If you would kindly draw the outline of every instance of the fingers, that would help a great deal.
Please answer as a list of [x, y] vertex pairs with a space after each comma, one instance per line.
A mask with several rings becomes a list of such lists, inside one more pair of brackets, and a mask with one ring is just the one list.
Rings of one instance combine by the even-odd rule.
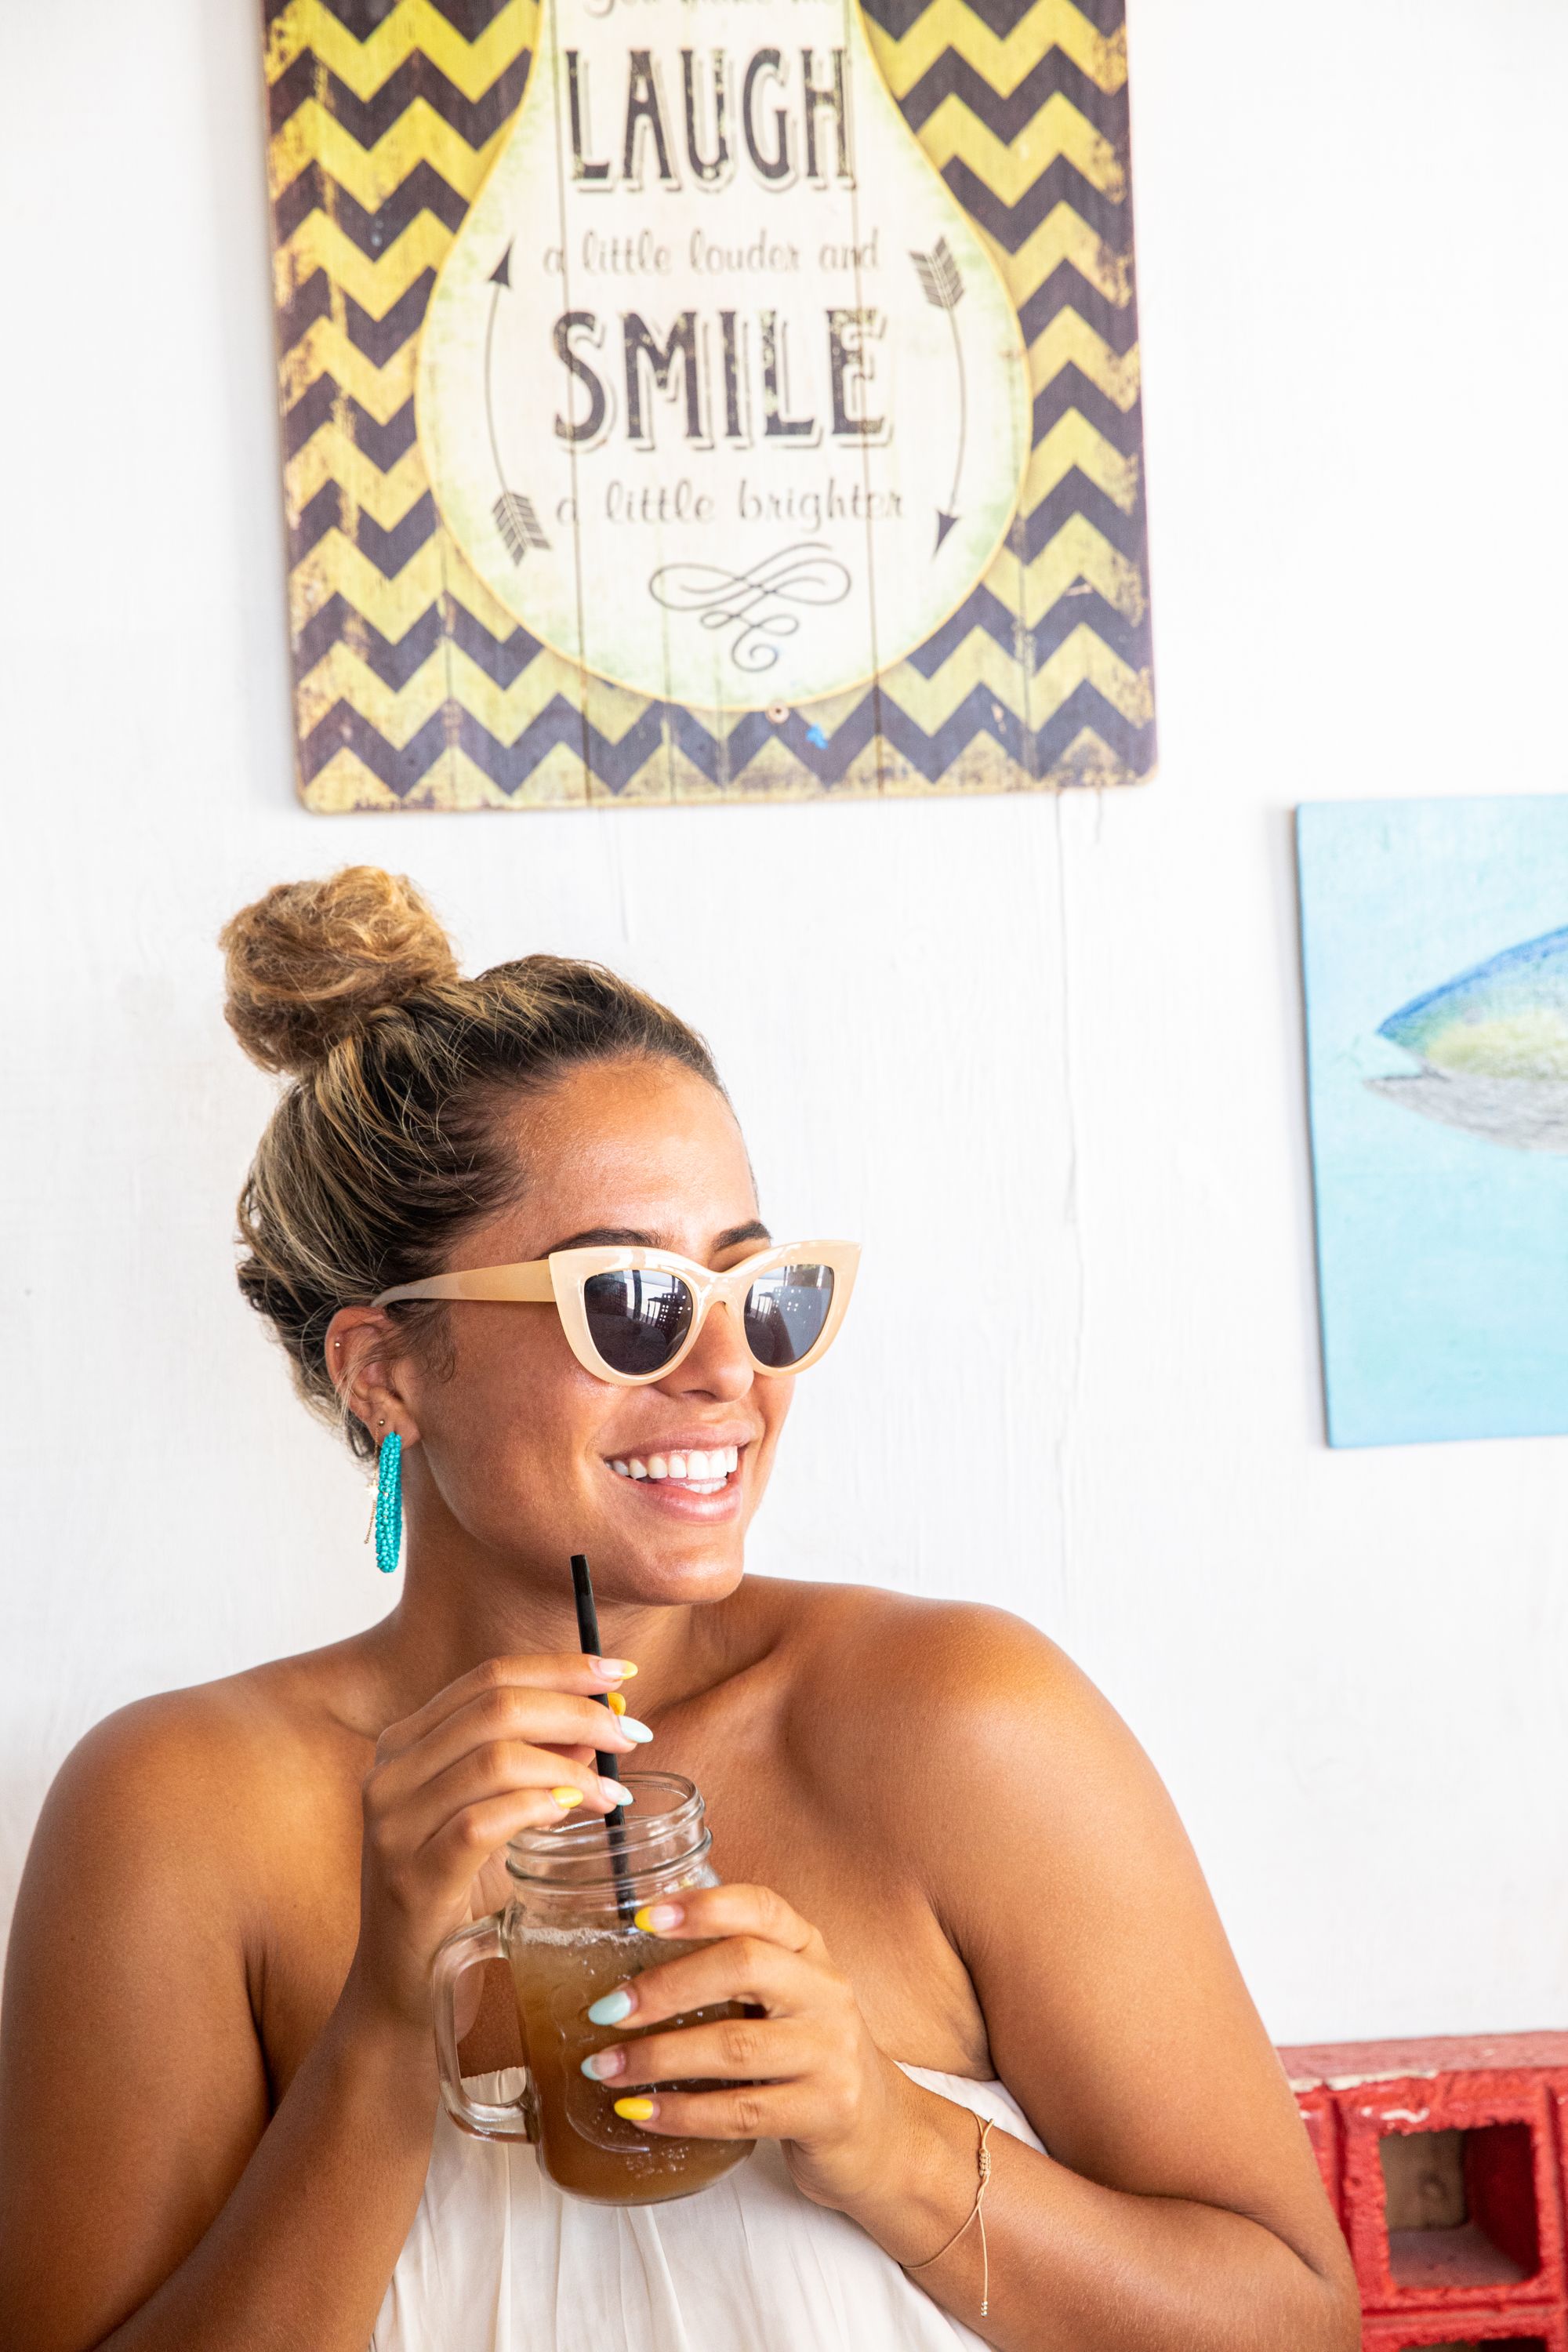
[[758, 1936], [789, 1952], [806, 1952], [824, 1944], [817, 1931], [769, 1886], [749, 1886], [740, 1883], [737, 1886], [700, 1886], [666, 1903], [650, 1903], [647, 1920], [656, 1936]]
[[[514, 1788], [467, 1806], [420, 1834], [403, 1811], [388, 1817], [367, 1816], [365, 1843], [366, 1901], [361, 1928], [373, 1894], [422, 1946], [421, 1969], [428, 1969], [429, 1951], [447, 1930], [452, 1907], [466, 1895], [489, 1859], [523, 1831], [548, 1827], [562, 1821], [570, 1811], [547, 1786]], [[440, 1918], [426, 1948], [423, 1939], [431, 1920]]]
[[[517, 1739], [491, 1738], [468, 1748], [430, 1779], [419, 1778], [420, 1748], [374, 1767], [363, 1784], [366, 1865], [402, 1911], [414, 1914], [425, 1901], [446, 1901], [467, 1888], [490, 1856], [522, 1830], [552, 1826], [577, 1811], [599, 1816], [635, 1800], [620, 1781], [598, 1775], [591, 1749], [563, 1753]], [[612, 1720], [603, 1709], [595, 1709], [602, 1723]]]
[[686, 1894], [678, 1900], [647, 1906], [635, 1915], [637, 1927], [667, 1937], [715, 1937], [721, 1938], [676, 1958], [652, 1966], [620, 1986], [590, 2011], [595, 2022], [652, 2024], [684, 2012], [732, 2000], [761, 2007], [773, 2016], [800, 2012], [822, 2000], [825, 1980], [837, 1986], [819, 1935], [769, 1888], [729, 1885]]
[[591, 2021], [632, 2030], [732, 2001], [759, 2008], [771, 2017], [801, 2013], [813, 2002], [813, 1974], [799, 1957], [753, 1937], [734, 1937], [697, 1950], [637, 1974], [593, 2004], [588, 2012]]
[[632, 1717], [618, 1717], [588, 1697], [533, 1687], [500, 1685], [473, 1696], [435, 1723], [416, 1739], [390, 1754], [379, 1753], [374, 1771], [389, 1788], [412, 1787], [434, 1778], [468, 1752], [493, 1743], [521, 1743], [565, 1750], [580, 1747], [630, 1757], [652, 1737]]
[[583, 2061], [583, 2073], [604, 2084], [616, 2114], [656, 2133], [721, 2139], [773, 2137], [807, 2145], [839, 2140], [863, 2121], [868, 2087], [863, 2030], [829, 1986], [826, 2000], [815, 2015], [781, 2019], [733, 2018], [635, 2039]]
[[552, 1794], [556, 1818], [580, 1804], [585, 1812], [606, 1812], [615, 1806], [636, 1801], [632, 1793], [616, 1780], [600, 1777], [592, 1762], [578, 1762], [563, 1755], [519, 1743], [496, 1740], [468, 1752], [436, 1779], [409, 1794], [403, 1810], [411, 1832], [418, 1841], [434, 1833], [459, 1813], [500, 1797], [540, 1789]]
[[616, 2113], [652, 2134], [721, 2140], [770, 2138], [791, 2140], [802, 2138], [799, 2095], [794, 2086], [763, 2084], [715, 2093], [685, 2093], [630, 2094], [615, 2101]]
[[649, 1906], [637, 1915], [637, 1924], [658, 1935], [713, 1938], [749, 1935], [802, 1953], [821, 1945], [817, 1932], [772, 1888], [741, 1883], [684, 1892], [679, 1897]]
[[525, 1790], [510, 1791], [471, 1805], [447, 1821], [416, 1853], [407, 1875], [445, 1890], [460, 1888], [476, 1877], [486, 1861], [524, 1829], [548, 1827], [563, 1819], [563, 1808], [549, 1790]]
[[654, 1935], [715, 1938], [625, 1981], [588, 2007], [588, 2021], [626, 2034], [581, 2061], [584, 2074], [603, 2084], [616, 2114], [652, 2134], [722, 2140], [770, 2137], [831, 2150], [862, 2135], [879, 2063], [849, 1983], [834, 1966], [818, 1933], [770, 1888], [733, 1885], [691, 1892], [638, 1911], [636, 1924]]
[[647, 2034], [602, 2050], [582, 2062], [582, 2072], [595, 2081], [614, 2084], [617, 2095], [637, 2086], [665, 2083], [787, 2081], [807, 2074], [822, 2057], [822, 2036], [809, 2021], [796, 2018], [778, 2020], [742, 2016], [688, 2027], [678, 2032]]
[[492, 1657], [449, 1685], [412, 1715], [387, 1727], [377, 1746], [378, 1761], [402, 1752], [468, 1702], [488, 1693], [514, 1688], [570, 1694], [587, 1698], [617, 1687], [637, 1672], [631, 1661], [589, 1657], [582, 1653]]

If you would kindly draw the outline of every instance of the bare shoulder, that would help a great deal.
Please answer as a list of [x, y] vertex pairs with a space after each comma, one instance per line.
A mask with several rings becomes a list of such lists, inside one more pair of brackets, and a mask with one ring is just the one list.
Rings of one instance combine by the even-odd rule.
[[1004, 1609], [984, 1603], [919, 1598], [871, 1587], [822, 1583], [793, 1585], [769, 1580], [788, 1647], [803, 1674], [860, 1685], [863, 1702], [875, 1703], [879, 1696], [901, 1705], [915, 1697], [924, 1704], [976, 1710], [1027, 1693], [1042, 1700], [1090, 1687], [1063, 1651], [1038, 1629]]
[[836, 1770], [855, 1770], [872, 1785], [884, 1779], [877, 1760], [896, 1753], [908, 1769], [918, 1769], [921, 1754], [940, 1748], [950, 1777], [973, 1768], [993, 1777], [1000, 1752], [1026, 1766], [1038, 1790], [1051, 1778], [1076, 1784], [1086, 1765], [1117, 1756], [1126, 1769], [1147, 1769], [1130, 1733], [1106, 1700], [1059, 1646], [1025, 1620], [993, 1605], [953, 1601], [923, 1600], [861, 1586], [814, 1585], [791, 1588], [786, 1608], [795, 1710], [805, 1713]]
[[214, 1899], [226, 1878], [242, 1879], [314, 1779], [318, 1797], [322, 1745], [330, 1737], [330, 1717], [314, 1659], [284, 1660], [213, 1682], [146, 1697], [122, 1707], [95, 1726], [67, 1757], [46, 1799], [29, 1859], [28, 1877], [69, 1881], [89, 1860], [112, 1849], [118, 1872], [132, 1869], [144, 1894], [175, 1879], [196, 1879]]

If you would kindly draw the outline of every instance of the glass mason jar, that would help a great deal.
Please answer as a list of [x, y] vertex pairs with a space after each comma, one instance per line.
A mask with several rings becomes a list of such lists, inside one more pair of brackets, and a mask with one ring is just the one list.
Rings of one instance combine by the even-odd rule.
[[[439, 1947], [433, 1973], [437, 2042], [443, 2097], [452, 2119], [475, 2137], [532, 2141], [546, 2172], [564, 2191], [596, 2201], [624, 2205], [668, 2201], [702, 2189], [745, 2158], [752, 2143], [652, 2136], [613, 2111], [622, 2085], [596, 2082], [581, 2072], [584, 2056], [636, 2036], [590, 2023], [586, 2009], [602, 1995], [646, 1969], [699, 1948], [700, 1940], [658, 1937], [632, 1926], [632, 1912], [689, 1888], [715, 1885], [702, 1799], [690, 1781], [671, 1774], [627, 1775], [637, 1802], [618, 1830], [592, 1816], [520, 1833], [507, 1848], [506, 1866], [515, 1890], [504, 1910], [457, 1931]], [[500, 2105], [472, 2100], [460, 2075], [454, 2005], [457, 1981], [468, 1968], [499, 1958], [510, 1962], [528, 2074], [520, 2098]], [[731, 2001], [660, 2021], [660, 2032], [743, 2012]]]

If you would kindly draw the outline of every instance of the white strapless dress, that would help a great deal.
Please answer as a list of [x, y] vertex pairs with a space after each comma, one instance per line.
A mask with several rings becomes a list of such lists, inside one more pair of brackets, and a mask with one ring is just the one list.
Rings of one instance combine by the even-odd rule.
[[[943, 2313], [857, 2224], [805, 2199], [792, 2185], [776, 2143], [759, 2142], [751, 2158], [697, 2197], [660, 2205], [615, 2210], [564, 2196], [541, 2169], [527, 2143], [475, 2141], [441, 2113], [422, 2202], [392, 2277], [373, 2339], [372, 2352], [947, 2352], [983, 2346], [981, 2337]], [[906, 2066], [910, 2077], [1036, 2147], [1041, 2145], [1005, 2086]], [[497, 2102], [519, 2095], [521, 2074], [510, 2072], [475, 2079], [475, 2096]]]

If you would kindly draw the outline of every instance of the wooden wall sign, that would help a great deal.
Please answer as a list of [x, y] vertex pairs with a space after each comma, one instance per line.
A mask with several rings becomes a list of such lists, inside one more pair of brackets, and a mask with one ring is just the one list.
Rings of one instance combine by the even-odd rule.
[[1137, 782], [1154, 765], [1121, 0], [264, 0], [299, 776], [306, 804], [323, 811], [767, 799]]

